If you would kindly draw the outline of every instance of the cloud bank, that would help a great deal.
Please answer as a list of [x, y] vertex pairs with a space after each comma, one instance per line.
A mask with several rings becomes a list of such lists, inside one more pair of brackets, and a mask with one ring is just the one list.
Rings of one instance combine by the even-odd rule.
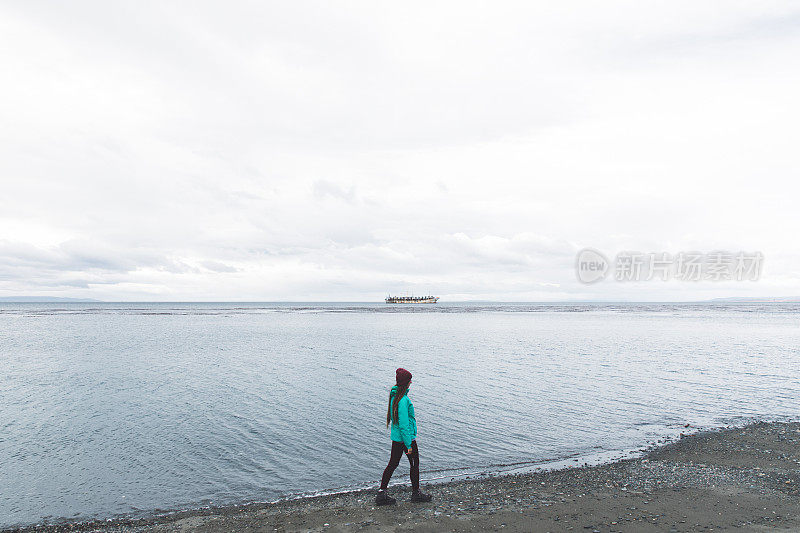
[[[800, 13], [785, 2], [744, 2], [722, 8], [693, 2], [579, 4], [451, 2], [395, 4], [370, 2], [350, 4], [237, 2], [221, 7], [214, 2], [118, 4], [86, 1], [76, 4], [13, 2], [0, 5], [0, 44], [4, 59], [0, 80], [0, 295], [45, 295], [120, 300], [380, 300], [388, 293], [435, 293], [447, 299], [548, 300], [591, 299], [677, 300], [750, 295], [800, 295], [797, 132], [800, 71], [793, 67], [800, 52]], [[759, 250], [766, 256], [762, 281], [746, 283], [578, 283], [574, 271], [575, 253], [588, 245], [612, 255], [618, 251]]]

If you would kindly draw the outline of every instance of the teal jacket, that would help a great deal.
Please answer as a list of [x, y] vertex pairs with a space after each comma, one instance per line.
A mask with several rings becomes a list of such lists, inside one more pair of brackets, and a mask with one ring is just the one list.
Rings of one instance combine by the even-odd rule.
[[[403, 443], [408, 450], [411, 446], [411, 442], [416, 438], [417, 429], [413, 405], [407, 393], [399, 400], [398, 407], [398, 422], [392, 420], [391, 429], [391, 440]], [[393, 399], [398, 387], [394, 386], [391, 390], [389, 398], [389, 405], [391, 406]]]

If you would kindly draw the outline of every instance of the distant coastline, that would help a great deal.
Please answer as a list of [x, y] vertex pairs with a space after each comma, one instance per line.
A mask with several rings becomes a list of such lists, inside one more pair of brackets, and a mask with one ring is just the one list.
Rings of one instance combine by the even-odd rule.
[[107, 303], [100, 300], [84, 298], [54, 297], [28, 296], [9, 296], [7, 297], [0, 297], [0, 302], [11, 303]]
[[716, 298], [708, 301], [714, 303], [800, 303], [800, 297], [794, 296], [796, 297], [740, 297]]

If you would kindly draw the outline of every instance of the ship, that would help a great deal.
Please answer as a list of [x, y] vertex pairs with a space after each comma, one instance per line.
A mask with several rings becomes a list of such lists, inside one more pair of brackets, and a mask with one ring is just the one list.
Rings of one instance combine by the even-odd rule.
[[413, 304], [436, 303], [440, 297], [433, 296], [388, 296], [385, 300], [386, 303], [393, 304]]

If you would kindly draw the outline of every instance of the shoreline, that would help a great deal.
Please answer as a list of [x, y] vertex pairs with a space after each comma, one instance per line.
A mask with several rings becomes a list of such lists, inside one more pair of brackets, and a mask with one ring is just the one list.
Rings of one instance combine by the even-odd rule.
[[[494, 464], [457, 469], [423, 470], [421, 482], [424, 486], [470, 480], [471, 482], [504, 476], [600, 465], [638, 457], [657, 447], [662, 446], [684, 436], [692, 435], [697, 432], [725, 430], [761, 421], [756, 419], [744, 420], [737, 423], [707, 426], [695, 426], [688, 424], [672, 425], [681, 429], [691, 428], [687, 431], [679, 431], [653, 439], [642, 445], [622, 449], [585, 453], [576, 453], [557, 458], [531, 460], [505, 464]], [[121, 513], [104, 516], [65, 518], [57, 516], [46, 522], [17, 524], [0, 528], [0, 533], [36, 531], [71, 531], [94, 530], [112, 525], [133, 525], [156, 522], [178, 516], [198, 515], [253, 507], [268, 506], [289, 502], [375, 490], [378, 481], [362, 486], [355, 485], [293, 493], [269, 500], [253, 500], [215, 505], [202, 505], [160, 509], [135, 513]], [[395, 487], [410, 487], [409, 473], [397, 472], [390, 481], [389, 490]], [[424, 478], [428, 474], [438, 474], [434, 477]], [[770, 422], [784, 420], [771, 418]], [[437, 475], [444, 472], [451, 472], [444, 475]]]
[[[534, 466], [521, 473], [501, 473], [423, 484], [423, 489], [433, 495], [434, 501], [427, 504], [412, 504], [407, 501], [411, 489], [405, 484], [390, 485], [389, 493], [399, 500], [396, 506], [374, 507], [374, 488], [258, 503], [177, 511], [146, 518], [124, 518], [27, 526], [1, 530], [7, 532], [106, 531], [322, 531], [391, 531], [408, 529], [462, 531], [493, 529], [515, 531], [706, 531], [725, 528], [800, 530], [800, 422], [756, 422], [741, 426], [702, 430], [662, 444], [654, 443], [635, 456], [594, 464], [551, 469]], [[555, 461], [565, 463], [578, 458]]]

